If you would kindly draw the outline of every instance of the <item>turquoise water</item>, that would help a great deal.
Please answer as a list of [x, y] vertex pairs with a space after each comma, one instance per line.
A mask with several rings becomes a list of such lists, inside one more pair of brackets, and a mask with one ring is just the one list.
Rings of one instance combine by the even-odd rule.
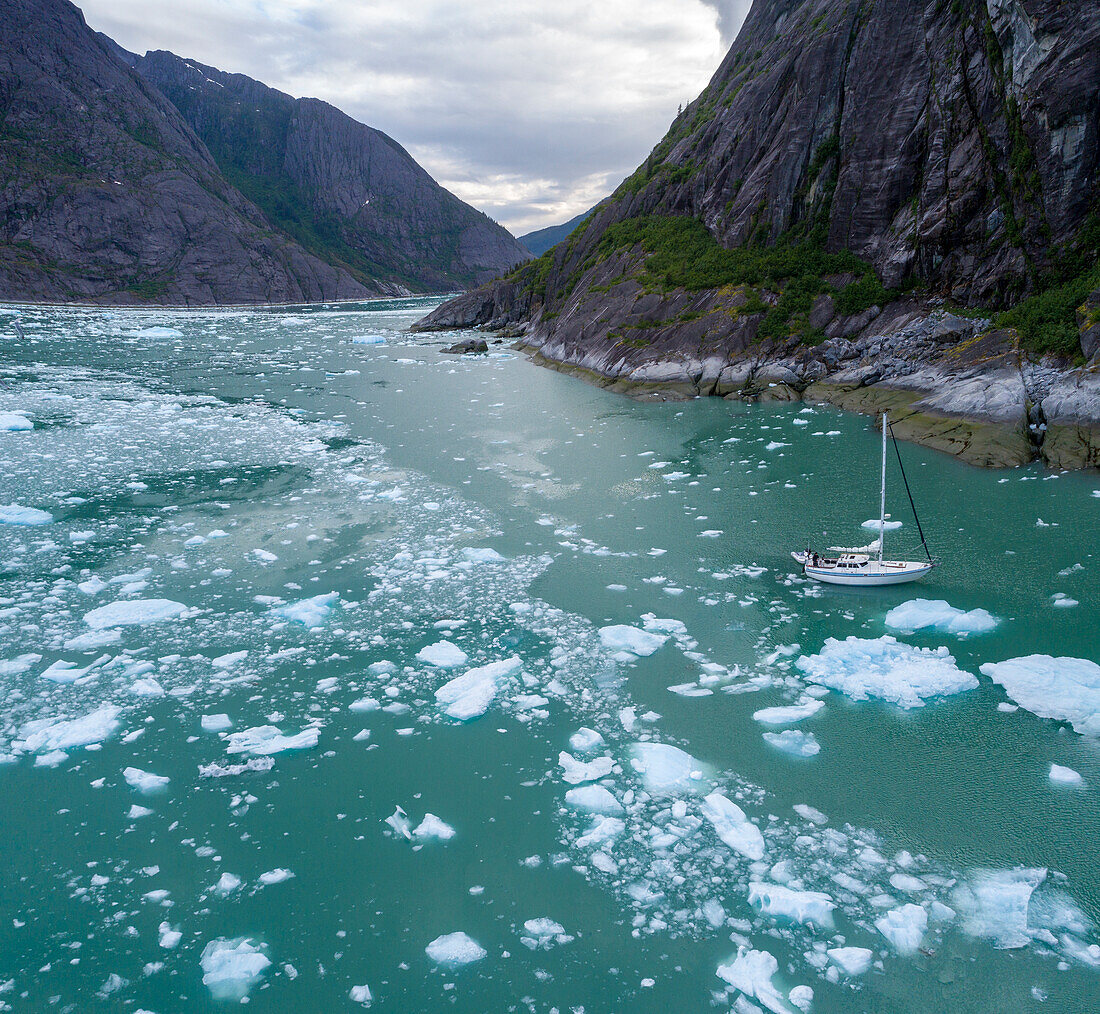
[[[872, 541], [859, 524], [877, 513], [879, 439], [867, 418], [795, 405], [638, 404], [532, 365], [500, 344], [486, 357], [456, 359], [439, 351], [456, 336], [406, 334], [430, 300], [212, 313], [26, 308], [0, 318], [0, 413], [25, 413], [34, 430], [0, 431], [0, 502], [48, 512], [48, 524], [0, 524], [0, 771], [6, 875], [0, 883], [0, 1000], [14, 1010], [214, 1011], [243, 998], [256, 1010], [362, 1010], [351, 989], [368, 985], [375, 1010], [545, 1011], [794, 1010], [790, 990], [810, 986], [813, 1011], [1090, 1010], [1100, 1006], [1100, 899], [1100, 756], [1096, 739], [1010, 703], [979, 665], [1037, 654], [1099, 662], [1096, 475], [980, 471], [912, 445], [902, 450], [940, 568], [922, 585], [872, 591], [815, 587], [797, 575], [790, 549]], [[797, 664], [833, 638], [890, 636], [913, 648], [944, 649], [979, 686], [908, 709], [809, 686]], [[601, 782], [621, 809], [604, 825], [568, 802], [559, 754], [581, 726], [599, 732], [605, 745], [577, 760], [610, 759]], [[994, 614], [995, 630], [967, 635], [887, 628], [886, 612], [917, 597]], [[757, 861], [718, 839], [702, 798], [721, 789], [764, 834]], [[434, 692], [471, 668], [518, 658], [462, 722]], [[804, 921], [748, 903], [751, 883], [825, 895], [832, 912]], [[718, 974], [742, 949], [774, 956], [773, 984], [741, 995]], [[929, 923], [909, 954], [874, 927], [885, 911], [919, 905]], [[253, 972], [218, 988], [213, 940], [253, 949]], [[459, 968], [431, 959], [428, 944], [456, 931], [468, 934], [485, 955]], [[825, 706], [810, 718], [771, 730], [752, 714], [819, 695]], [[670, 744], [691, 757], [684, 771], [640, 771], [640, 743]], [[647, 655], [626, 657], [604, 626], [645, 627], [665, 643]], [[167, 619], [119, 625], [94, 609], [166, 600]], [[413, 831], [429, 812], [454, 829], [454, 838], [406, 837], [386, 821], [401, 806]], [[821, 752], [796, 758], [761, 738], [786, 727], [813, 734]], [[276, 754], [249, 753], [239, 733], [269, 726], [296, 740]], [[871, 968], [848, 976], [826, 952], [841, 945], [870, 949]], [[416, 656], [446, 638], [468, 658], [444, 670]], [[888, 537], [888, 550], [916, 552], [910, 522]], [[1052, 762], [1080, 773], [1083, 787], [1052, 784]], [[888, 511], [909, 522], [896, 475]], [[909, 653], [918, 678], [938, 661]]]

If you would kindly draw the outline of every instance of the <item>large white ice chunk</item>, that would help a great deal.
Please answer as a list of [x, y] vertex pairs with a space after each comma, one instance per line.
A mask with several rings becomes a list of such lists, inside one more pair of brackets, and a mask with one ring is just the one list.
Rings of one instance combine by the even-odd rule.
[[827, 954], [830, 960], [845, 974], [849, 976], [858, 976], [864, 974], [872, 965], [873, 953], [870, 949], [859, 947], [840, 947], [827, 949]]
[[0, 524], [4, 524], [28, 526], [38, 526], [50, 524], [53, 520], [53, 515], [46, 511], [14, 504], [0, 505]]
[[271, 755], [290, 750], [310, 749], [317, 746], [319, 734], [316, 728], [308, 728], [295, 735], [285, 736], [276, 726], [264, 726], [251, 728], [228, 735], [227, 752], [231, 754], [248, 753], [256, 755]]
[[641, 775], [646, 788], [655, 795], [667, 795], [685, 792], [695, 793], [702, 777], [699, 762], [684, 751], [674, 746], [658, 743], [636, 742], [631, 747], [631, 766]]
[[1000, 621], [985, 609], [978, 608], [968, 611], [959, 609], [942, 600], [915, 599], [891, 609], [887, 614], [885, 620], [886, 625], [894, 629], [909, 632], [931, 628], [957, 635], [989, 632], [996, 628]]
[[824, 702], [810, 698], [804, 698], [794, 705], [790, 706], [778, 706], [761, 709], [753, 713], [753, 719], [761, 724], [774, 725], [783, 725], [801, 721], [812, 716], [824, 707]]
[[484, 715], [498, 692], [500, 681], [517, 672], [522, 666], [522, 659], [514, 657], [472, 669], [463, 675], [451, 680], [434, 692], [438, 703], [444, 706], [445, 715], [460, 721], [465, 721]]
[[781, 918], [800, 923], [811, 923], [820, 927], [833, 927], [832, 913], [836, 906], [831, 897], [823, 892], [793, 890], [785, 886], [768, 882], [755, 882], [749, 884], [748, 900], [751, 905], [763, 913], [774, 918]]
[[1002, 687], [1014, 702], [1039, 717], [1052, 718], [1070, 723], [1076, 732], [1086, 735], [1100, 736], [1100, 665], [1086, 659], [1032, 655], [997, 663], [987, 663], [980, 666], [980, 671]]
[[208, 943], [201, 954], [200, 962], [203, 973], [203, 982], [209, 989], [214, 999], [240, 1001], [244, 999], [271, 962], [264, 952], [265, 945], [255, 943], [247, 938], [228, 939], [220, 938]]
[[959, 669], [946, 648], [917, 648], [897, 641], [894, 637], [887, 635], [877, 639], [866, 639], [850, 636], [843, 641], [828, 638], [819, 654], [799, 657], [796, 664], [808, 681], [834, 689], [856, 700], [865, 700], [873, 696], [907, 709], [921, 707], [928, 698], [950, 695], [976, 688], [979, 684], [974, 676]]
[[437, 964], [450, 968], [454, 968], [470, 964], [484, 959], [488, 952], [464, 932], [459, 931], [437, 937], [426, 946], [426, 952], [430, 959]]
[[142, 625], [160, 622], [179, 617], [188, 611], [183, 603], [165, 599], [138, 599], [136, 600], [121, 600], [92, 610], [84, 615], [85, 624], [96, 630], [127, 625]]
[[1026, 946], [1031, 938], [1028, 932], [1028, 912], [1032, 894], [1046, 879], [1047, 870], [1042, 868], [1017, 868], [1009, 870], [980, 870], [973, 873], [963, 882], [958, 885], [952, 895], [952, 903], [963, 917], [963, 930], [973, 936], [990, 940], [998, 949], [1013, 949]]
[[669, 635], [649, 632], [627, 625], [611, 625], [600, 628], [599, 635], [604, 646], [615, 651], [626, 651], [639, 656], [651, 655], [664, 645]]
[[579, 753], [592, 753], [604, 746], [604, 739], [601, 734], [587, 727], [582, 727], [569, 738], [570, 748]]
[[448, 841], [454, 837], [456, 833], [454, 828], [435, 815], [429, 812], [424, 817], [420, 823], [412, 832], [413, 836], [422, 840], [428, 840], [433, 839], [441, 841]]
[[1075, 770], [1068, 767], [1052, 763], [1049, 772], [1049, 779], [1052, 783], [1077, 787], [1083, 786], [1084, 781], [1080, 773]]
[[558, 763], [563, 770], [563, 780], [570, 784], [576, 785], [586, 782], [596, 781], [609, 775], [615, 762], [609, 757], [600, 757], [586, 763], [579, 761], [567, 752], [563, 751], [559, 753]]
[[35, 720], [27, 723], [20, 730], [24, 749], [35, 752], [49, 752], [86, 746], [101, 743], [113, 734], [119, 727], [118, 717], [120, 708], [112, 706], [105, 706], [83, 717], [69, 720], [52, 718]]
[[154, 792], [166, 787], [170, 781], [169, 777], [157, 775], [131, 766], [123, 769], [123, 776], [127, 784], [141, 792], [146, 793]]
[[291, 621], [300, 623], [310, 628], [322, 626], [330, 614], [333, 607], [339, 600], [339, 594], [335, 592], [330, 592], [274, 608], [272, 611], [275, 615]]
[[703, 815], [710, 821], [719, 837], [726, 845], [753, 861], [759, 861], [764, 856], [764, 840], [761, 831], [747, 816], [739, 806], [722, 793], [714, 792], [705, 798], [701, 807]]
[[778, 733], [774, 732], [768, 732], [763, 734], [762, 738], [770, 745], [793, 756], [808, 758], [817, 755], [821, 748], [815, 736], [811, 733], [788, 729]]
[[735, 959], [728, 964], [718, 966], [716, 974], [746, 996], [758, 1001], [776, 1014], [789, 1014], [790, 1008], [771, 980], [778, 970], [778, 962], [769, 952], [747, 949], [741, 946]]
[[918, 950], [928, 923], [927, 911], [920, 906], [910, 903], [888, 911], [875, 922], [875, 926], [883, 936], [887, 938], [899, 953], [905, 955], [913, 954]]
[[34, 429], [34, 423], [24, 415], [20, 413], [4, 412], [0, 412], [0, 431], [29, 431]]
[[468, 659], [468, 655], [452, 642], [444, 640], [428, 646], [419, 651], [416, 656], [418, 660], [439, 668], [452, 668], [464, 664]]
[[616, 814], [623, 812], [623, 806], [607, 788], [599, 785], [585, 785], [568, 790], [565, 795], [566, 804], [576, 809], [598, 813]]

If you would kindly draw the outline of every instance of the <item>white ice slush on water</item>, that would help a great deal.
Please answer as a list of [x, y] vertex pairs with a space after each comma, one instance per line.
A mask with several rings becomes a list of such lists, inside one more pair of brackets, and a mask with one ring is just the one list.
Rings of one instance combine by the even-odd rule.
[[978, 608], [968, 611], [954, 607], [944, 600], [915, 599], [895, 607], [888, 612], [885, 618], [886, 625], [892, 629], [909, 632], [933, 628], [944, 632], [961, 636], [992, 631], [1000, 621], [985, 609]]
[[1090, 660], [1068, 657], [1055, 658], [1048, 655], [1032, 655], [995, 663], [987, 663], [980, 666], [980, 671], [1002, 687], [1014, 702], [1039, 717], [1050, 718], [1070, 723], [1077, 733], [1100, 737], [1100, 666]]
[[979, 684], [974, 676], [959, 669], [946, 648], [919, 648], [898, 642], [893, 636], [888, 635], [875, 639], [866, 639], [850, 636], [844, 640], [828, 638], [819, 654], [800, 657], [795, 664], [807, 680], [838, 691], [855, 700], [878, 698], [907, 709], [921, 707], [930, 698], [951, 695], [977, 688]]

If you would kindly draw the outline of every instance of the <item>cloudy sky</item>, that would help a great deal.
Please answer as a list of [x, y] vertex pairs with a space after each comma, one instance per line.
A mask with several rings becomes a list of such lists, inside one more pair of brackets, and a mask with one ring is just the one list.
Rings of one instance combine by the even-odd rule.
[[568, 220], [607, 194], [636, 167], [665, 132], [678, 107], [694, 98], [709, 80], [741, 24], [751, 0], [76, 0], [90, 24], [134, 52], [163, 48], [227, 71], [247, 74], [296, 96], [316, 96], [396, 138], [446, 187], [519, 234]]

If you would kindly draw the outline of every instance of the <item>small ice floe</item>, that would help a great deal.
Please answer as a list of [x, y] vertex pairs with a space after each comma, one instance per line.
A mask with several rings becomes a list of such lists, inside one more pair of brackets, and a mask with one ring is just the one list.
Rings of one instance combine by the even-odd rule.
[[249, 653], [246, 649], [215, 657], [210, 661], [213, 668], [221, 670], [231, 669], [235, 667], [246, 659]]
[[117, 628], [109, 628], [105, 630], [88, 632], [69, 639], [64, 642], [65, 650], [83, 651], [94, 650], [101, 647], [119, 642], [122, 638], [122, 631]]
[[699, 791], [702, 779], [702, 772], [698, 761], [681, 749], [667, 744], [643, 742], [635, 742], [630, 748], [632, 768], [640, 775], [647, 790], [654, 795], [671, 795], [686, 792], [694, 794]]
[[429, 943], [425, 949], [427, 955], [435, 964], [445, 968], [456, 968], [478, 962], [487, 957], [487, 951], [464, 932], [460, 931], [439, 936]]
[[870, 519], [862, 523], [861, 527], [865, 529], [878, 531], [880, 528], [886, 531], [893, 531], [903, 527], [903, 522], [886, 519], [884, 522], [877, 519]]
[[768, 732], [763, 734], [762, 738], [770, 745], [783, 752], [794, 756], [807, 758], [817, 755], [821, 749], [820, 745], [813, 734], [789, 729], [781, 732]]
[[298, 734], [285, 736], [277, 726], [260, 726], [229, 734], [227, 742], [227, 753], [232, 754], [249, 753], [254, 755], [267, 756], [287, 751], [313, 748], [317, 746], [319, 733], [315, 727], [306, 728]]
[[149, 793], [158, 791], [166, 787], [170, 781], [170, 777], [157, 775], [134, 767], [126, 767], [122, 773], [127, 784], [143, 793]]
[[153, 624], [181, 617], [188, 612], [187, 606], [179, 602], [165, 599], [136, 599], [117, 601], [92, 610], [85, 614], [84, 622], [95, 631], [120, 626]]
[[461, 648], [446, 639], [423, 648], [416, 655], [417, 660], [439, 668], [453, 668], [465, 664], [468, 660], [468, 656]]
[[524, 921], [524, 935], [520, 937], [521, 942], [531, 950], [548, 950], [556, 944], [566, 944], [574, 940], [574, 936], [566, 933], [562, 925], [549, 918], [544, 917]]
[[592, 753], [604, 746], [604, 739], [601, 734], [587, 727], [582, 727], [569, 738], [569, 745], [572, 750], [579, 753]]
[[1064, 593], [1059, 592], [1052, 595], [1050, 600], [1053, 607], [1060, 608], [1073, 608], [1079, 606], [1079, 601], [1070, 597]]
[[0, 412], [0, 431], [29, 431], [34, 429], [34, 424], [25, 414], [14, 412]]
[[593, 845], [601, 845], [621, 835], [625, 829], [625, 823], [622, 819], [612, 816], [596, 816], [587, 831], [575, 841], [576, 848], [585, 849]]
[[79, 668], [76, 663], [60, 660], [56, 661], [41, 673], [41, 678], [60, 684], [67, 684], [75, 682], [113, 659], [111, 655], [103, 655], [87, 666]]
[[456, 832], [454, 828], [435, 815], [429, 812], [425, 814], [419, 825], [412, 832], [413, 837], [422, 841], [434, 840], [443, 841], [449, 841], [455, 836]]
[[829, 948], [826, 953], [830, 961], [844, 974], [848, 976], [860, 976], [870, 969], [873, 958], [873, 952], [867, 948], [848, 946], [850, 947]]
[[204, 715], [200, 718], [202, 731], [215, 733], [225, 731], [232, 727], [233, 723], [227, 714], [221, 713], [215, 714]]
[[373, 999], [372, 993], [369, 986], [365, 984], [352, 986], [349, 992], [349, 998], [352, 1002], [360, 1004], [367, 1007], [371, 1006]]
[[485, 564], [506, 562], [506, 558], [496, 551], [490, 548], [481, 548], [467, 547], [462, 550], [462, 556], [464, 561], [471, 564]]
[[985, 609], [978, 608], [968, 611], [959, 609], [942, 600], [915, 599], [892, 609], [886, 614], [885, 624], [892, 629], [908, 632], [932, 628], [960, 636], [991, 631], [997, 627], [999, 620]]
[[435, 692], [436, 701], [444, 708], [444, 712], [448, 717], [461, 721], [467, 721], [485, 714], [495, 698], [502, 680], [518, 672], [522, 665], [522, 659], [514, 657], [472, 669], [463, 675], [451, 680]]
[[174, 328], [163, 326], [152, 326], [129, 332], [129, 336], [135, 337], [159, 339], [178, 338], [184, 337], [182, 332]]
[[781, 993], [773, 983], [773, 976], [778, 972], [778, 961], [768, 952], [751, 949], [741, 946], [732, 962], [717, 967], [716, 974], [748, 999], [757, 1001], [776, 1014], [789, 1014], [790, 1010]]
[[1042, 868], [1016, 868], [1008, 870], [978, 870], [971, 873], [952, 893], [951, 901], [963, 918], [962, 927], [970, 936], [989, 940], [999, 949], [1017, 949], [1026, 946], [1033, 939], [1027, 922], [1033, 893], [1047, 879], [1047, 870]]
[[356, 336], [351, 339], [353, 343], [367, 345], [384, 345], [387, 341], [387, 335], [380, 334], [370, 335]]
[[348, 707], [350, 711], [362, 713], [367, 713], [379, 710], [381, 706], [380, 702], [375, 698], [371, 697], [365, 697], [352, 702]]
[[668, 635], [646, 631], [627, 625], [619, 624], [602, 627], [599, 631], [600, 640], [605, 647], [613, 651], [621, 651], [637, 656], [650, 656], [666, 643]]
[[49, 524], [54, 520], [53, 515], [46, 511], [15, 504], [0, 505], [0, 524], [27, 526], [40, 526]]
[[1052, 783], [1066, 786], [1079, 787], [1083, 786], [1084, 780], [1080, 773], [1071, 768], [1052, 763], [1049, 772], [1049, 779]]
[[143, 697], [163, 697], [165, 694], [163, 687], [155, 678], [149, 677], [143, 677], [134, 681], [130, 688], [130, 692], [136, 696]]
[[200, 965], [203, 972], [203, 981], [214, 999], [240, 1002], [245, 999], [271, 963], [265, 952], [266, 946], [246, 938], [229, 939], [219, 938], [208, 943], [201, 954]]
[[866, 639], [850, 636], [843, 641], [828, 638], [819, 654], [800, 657], [795, 664], [808, 681], [836, 690], [855, 700], [865, 700], [872, 697], [888, 701], [906, 709], [921, 707], [928, 698], [951, 695], [979, 687], [975, 676], [959, 669], [946, 648], [918, 648], [898, 642], [893, 636], [886, 635], [877, 639]]
[[173, 928], [166, 920], [158, 926], [159, 946], [165, 949], [175, 949], [182, 939], [182, 932]]
[[570, 789], [565, 793], [565, 803], [572, 808], [588, 812], [610, 814], [623, 813], [623, 806], [619, 801], [608, 789], [601, 785], [589, 784]]
[[24, 750], [41, 753], [65, 750], [102, 743], [117, 731], [120, 724], [118, 720], [120, 709], [114, 706], [104, 706], [83, 717], [72, 719], [49, 718], [34, 720], [23, 725], [20, 730], [21, 746]]
[[980, 671], [1002, 687], [1016, 704], [1037, 716], [1068, 722], [1077, 733], [1100, 737], [1100, 666], [1090, 660], [1067, 657], [1056, 658], [1046, 655], [1032, 655], [995, 663], [986, 663], [980, 666]]
[[559, 752], [558, 764], [563, 770], [563, 780], [570, 784], [577, 785], [586, 782], [597, 781], [608, 776], [611, 772], [615, 762], [609, 757], [599, 757], [589, 762], [583, 762], [579, 761], [566, 751]]
[[754, 882], [749, 884], [748, 899], [750, 905], [771, 918], [782, 919], [801, 924], [810, 924], [823, 928], [830, 928], [834, 925], [832, 914], [837, 905], [830, 896], [822, 892], [794, 890], [783, 885], [767, 882]]
[[300, 623], [310, 628], [316, 628], [324, 625], [333, 608], [340, 598], [338, 592], [331, 592], [273, 608], [272, 614], [290, 621]]
[[895, 948], [901, 955], [910, 955], [916, 953], [919, 948], [928, 923], [928, 912], [921, 906], [910, 903], [888, 911], [875, 922], [875, 927]]
[[804, 698], [795, 705], [791, 706], [780, 706], [761, 709], [753, 713], [753, 719], [761, 724], [770, 725], [781, 725], [792, 724], [813, 716], [825, 706], [823, 701], [810, 698]]
[[277, 868], [260, 874], [258, 880], [264, 886], [270, 886], [281, 883], [293, 878], [295, 876], [293, 872], [284, 868]]
[[814, 824], [820, 825], [824, 825], [828, 823], [828, 818], [826, 814], [819, 810], [807, 804], [795, 804], [792, 808], [800, 816]]
[[715, 792], [705, 797], [701, 808], [703, 815], [713, 826], [720, 840], [729, 847], [752, 861], [758, 861], [763, 858], [765, 847], [763, 835], [755, 823], [751, 821], [740, 807], [721, 792]]
[[240, 888], [242, 881], [240, 877], [234, 874], [226, 872], [221, 875], [217, 883], [214, 885], [213, 890], [220, 895], [227, 896]]
[[127, 814], [127, 819], [133, 820], [136, 819], [151, 815], [154, 811], [146, 807], [136, 804], [132, 804]]

